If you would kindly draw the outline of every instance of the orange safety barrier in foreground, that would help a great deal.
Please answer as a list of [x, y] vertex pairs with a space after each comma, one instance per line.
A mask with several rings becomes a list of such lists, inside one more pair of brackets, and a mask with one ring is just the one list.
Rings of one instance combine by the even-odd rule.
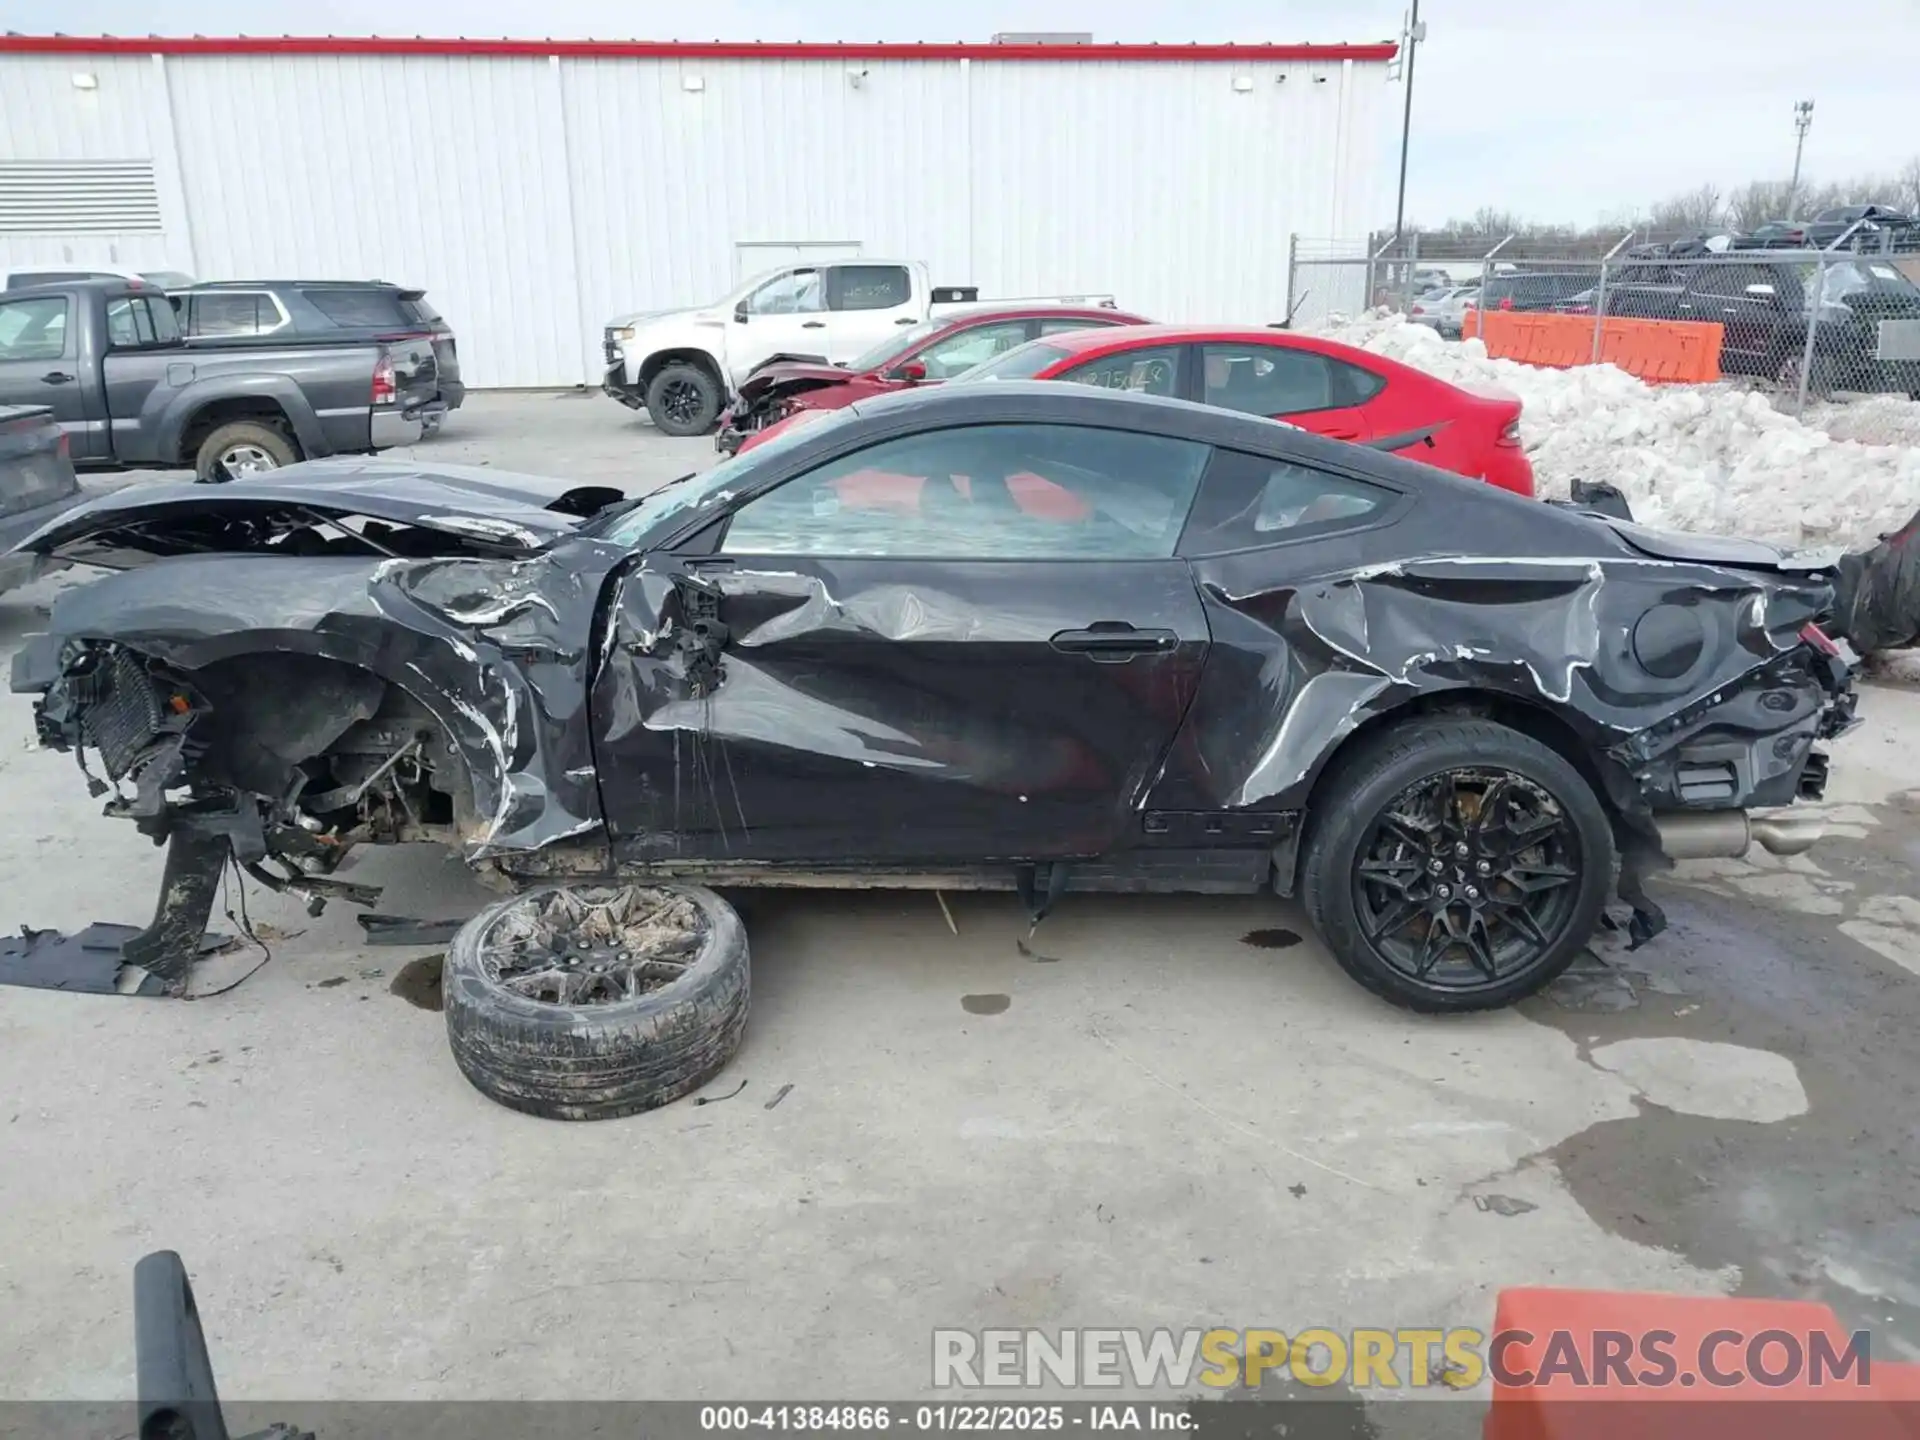
[[1873, 1358], [1870, 1345], [1847, 1333], [1830, 1307], [1806, 1302], [1547, 1289], [1501, 1291], [1487, 1359], [1495, 1387], [1483, 1431], [1484, 1440], [1780, 1440], [1789, 1436], [1836, 1440], [1920, 1440], [1920, 1366]]
[[[1723, 326], [1717, 323], [1607, 318], [1602, 321], [1600, 360], [1649, 381], [1695, 383], [1719, 380]], [[1463, 318], [1463, 337], [1479, 335], [1483, 324], [1488, 354], [1537, 365], [1565, 368], [1593, 363], [1593, 316], [1495, 310], [1483, 313], [1470, 308]]]

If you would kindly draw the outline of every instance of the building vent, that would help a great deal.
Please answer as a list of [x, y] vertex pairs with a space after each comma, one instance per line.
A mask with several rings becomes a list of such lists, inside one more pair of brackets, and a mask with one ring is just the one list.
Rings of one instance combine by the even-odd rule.
[[0, 161], [0, 233], [68, 233], [161, 232], [163, 227], [152, 160]]

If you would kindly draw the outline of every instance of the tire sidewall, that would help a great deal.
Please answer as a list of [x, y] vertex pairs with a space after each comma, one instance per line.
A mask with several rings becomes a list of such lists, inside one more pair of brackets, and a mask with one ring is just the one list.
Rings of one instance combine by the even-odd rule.
[[233, 432], [245, 433], [248, 443], [256, 443], [274, 453], [278, 470], [298, 462], [298, 454], [284, 435], [270, 425], [242, 421], [219, 425], [205, 437], [195, 455], [194, 466], [196, 480], [202, 483], [225, 483], [233, 478], [219, 472], [217, 468], [220, 451], [235, 443], [239, 436]]
[[[483, 909], [459, 931], [449, 949], [441, 976], [445, 1012], [481, 1009], [507, 1019], [524, 1032], [577, 1033], [584, 1029], [622, 1029], [668, 1016], [672, 1012], [697, 1005], [718, 990], [745, 984], [749, 962], [744, 928], [735, 910], [705, 888], [665, 882], [646, 882], [646, 888], [688, 899], [699, 908], [708, 925], [696, 960], [672, 982], [627, 1001], [571, 1007], [548, 1004], [516, 993], [488, 976], [481, 961], [482, 939], [494, 922], [516, 907], [575, 887], [545, 886], [529, 889]], [[579, 888], [624, 888], [616, 885]]]
[[[1615, 855], [1610, 818], [1587, 780], [1566, 759], [1528, 736], [1487, 723], [1473, 723], [1448, 736], [1444, 725], [1389, 735], [1391, 739], [1416, 742], [1385, 763], [1356, 765], [1324, 802], [1317, 800], [1304, 891], [1311, 919], [1341, 965], [1367, 988], [1399, 1004], [1426, 1011], [1498, 1009], [1538, 990], [1560, 974], [1593, 936], [1614, 881]], [[1360, 845], [1382, 808], [1408, 786], [1448, 771], [1473, 768], [1504, 769], [1542, 787], [1558, 802], [1573, 823], [1581, 851], [1578, 892], [1567, 926], [1544, 960], [1489, 988], [1463, 992], [1422, 985], [1375, 954], [1363, 935], [1354, 902], [1352, 879]]]
[[[683, 361], [676, 361], [665, 366], [647, 386], [647, 405], [649, 414], [659, 432], [677, 438], [701, 435], [711, 429], [717, 420], [724, 398], [714, 376], [703, 367]], [[680, 381], [689, 381], [699, 386], [703, 399], [700, 414], [692, 424], [670, 420], [665, 413], [662, 401], [666, 385]]]

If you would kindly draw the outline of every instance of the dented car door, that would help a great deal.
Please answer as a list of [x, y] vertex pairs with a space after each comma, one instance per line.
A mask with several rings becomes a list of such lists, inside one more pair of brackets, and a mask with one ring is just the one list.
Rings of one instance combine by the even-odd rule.
[[708, 857], [791, 862], [987, 861], [1105, 855], [1131, 845], [1137, 810], [1198, 687], [1210, 637], [1188, 565], [1173, 555], [1208, 447], [1158, 436], [1038, 424], [923, 431], [841, 457], [755, 497], [679, 552], [649, 555], [620, 581], [592, 707], [603, 804], [617, 858]]

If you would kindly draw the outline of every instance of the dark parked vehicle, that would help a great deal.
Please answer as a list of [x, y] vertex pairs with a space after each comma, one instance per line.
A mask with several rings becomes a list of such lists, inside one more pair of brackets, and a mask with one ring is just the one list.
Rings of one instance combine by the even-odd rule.
[[1909, 249], [1913, 241], [1920, 240], [1920, 222], [1907, 213], [1891, 207], [1877, 204], [1862, 204], [1831, 208], [1817, 213], [1807, 228], [1813, 244], [1822, 248], [1841, 240], [1851, 231], [1862, 240], [1862, 248], [1873, 249], [1884, 237], [1890, 248]]
[[444, 412], [459, 408], [465, 396], [453, 327], [425, 300], [425, 292], [384, 281], [215, 281], [170, 291], [183, 335], [192, 345], [286, 344], [292, 342], [364, 344], [426, 339], [431, 341], [437, 378], [436, 398], [445, 408], [428, 416], [428, 434], [438, 428]]
[[52, 569], [64, 568], [64, 562], [14, 548], [19, 543], [83, 499], [68, 451], [67, 437], [46, 407], [0, 406], [0, 592], [27, 583]]
[[1885, 250], [1908, 251], [1920, 247], [1920, 222], [1904, 212], [1885, 206], [1871, 204], [1836, 207], [1821, 211], [1810, 220], [1771, 220], [1734, 239], [1733, 249], [1826, 249], [1845, 239], [1847, 248], [1869, 253]]
[[1808, 325], [1816, 311], [1811, 387], [1823, 394], [1837, 389], [1920, 395], [1920, 290], [1891, 262], [1868, 255], [1837, 258], [1824, 266], [1824, 289], [1816, 307], [1808, 291], [1821, 267], [1814, 261], [1733, 261], [1691, 266], [1629, 268], [1629, 279], [1607, 286], [1605, 305], [1608, 316], [1720, 323], [1724, 326], [1720, 362], [1723, 373], [1761, 377], [1797, 388], [1805, 356]]
[[1735, 249], [1800, 249], [1813, 248], [1812, 221], [1776, 220], [1764, 223], [1748, 233], [1736, 237], [1734, 245]]
[[276, 344], [202, 348], [186, 344], [166, 294], [133, 281], [74, 281], [0, 294], [0, 403], [50, 407], [66, 436], [74, 463], [193, 468], [203, 481], [257, 473], [309, 458], [374, 450], [415, 441], [442, 405], [433, 346], [426, 337], [336, 344]]
[[[96, 755], [118, 814], [170, 847], [156, 924], [122, 953], [154, 975], [184, 977], [230, 856], [266, 883], [312, 898], [371, 896], [329, 875], [356, 844], [432, 839], [535, 889], [482, 911], [449, 952], [445, 987], [455, 1054], [467, 1076], [504, 1104], [568, 1118], [624, 1113], [672, 1098], [726, 1063], [747, 1015], [747, 952], [737, 916], [704, 885], [922, 886], [1017, 890], [1036, 919], [1068, 892], [1296, 893], [1340, 964], [1378, 995], [1428, 1011], [1501, 1006], [1552, 980], [1589, 939], [1616, 884], [1643, 940], [1664, 923], [1642, 882], [1664, 857], [1805, 849], [1818, 825], [1747, 813], [1822, 795], [1828, 766], [1818, 744], [1853, 723], [1850, 673], [1818, 625], [1835, 609], [1834, 573], [1752, 542], [1657, 533], [1227, 410], [1070, 384], [955, 385], [862, 401], [645, 497], [482, 469], [334, 461], [211, 490], [141, 486], [93, 501], [33, 537], [26, 548], [119, 572], [65, 593], [13, 663], [44, 745]], [[1057, 491], [1074, 506], [1022, 506], [1033, 491]]]
[[1510, 273], [1491, 275], [1483, 286], [1484, 292], [1478, 303], [1484, 308], [1514, 311], [1548, 311], [1569, 297], [1595, 285], [1598, 267], [1592, 271]]

